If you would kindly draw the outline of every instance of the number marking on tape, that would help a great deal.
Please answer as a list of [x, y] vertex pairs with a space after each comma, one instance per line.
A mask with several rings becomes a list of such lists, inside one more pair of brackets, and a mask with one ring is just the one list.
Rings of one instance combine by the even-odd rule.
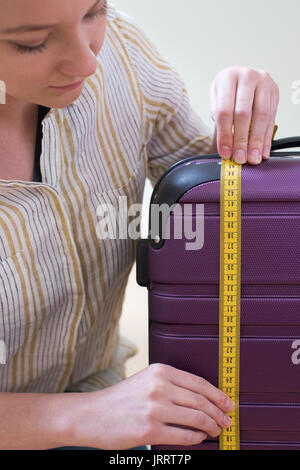
[[228, 413], [232, 420], [232, 426], [227, 429], [223, 428], [219, 440], [219, 450], [239, 450], [240, 446], [239, 417], [239, 378], [240, 356], [240, 289], [241, 275], [240, 271], [241, 265], [241, 177], [242, 165], [236, 164], [232, 157], [229, 161], [222, 158], [220, 194], [220, 266], [219, 299], [219, 388], [229, 396], [235, 405], [233, 411]]

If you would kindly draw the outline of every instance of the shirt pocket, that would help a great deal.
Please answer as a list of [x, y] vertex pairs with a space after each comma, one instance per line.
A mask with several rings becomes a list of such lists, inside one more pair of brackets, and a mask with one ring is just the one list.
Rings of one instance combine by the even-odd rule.
[[29, 253], [21, 250], [11, 256], [0, 261], [0, 339], [4, 342], [6, 350], [6, 362], [19, 350], [28, 343], [32, 341], [37, 331], [41, 326], [46, 316], [46, 311], [48, 307], [43, 290], [37, 281], [37, 272]]
[[123, 277], [129, 272], [135, 259], [136, 245], [137, 241], [140, 236], [140, 226], [141, 212], [137, 209], [141, 209], [145, 182], [145, 166], [142, 158], [136, 168], [124, 185], [116, 188], [110, 189], [94, 194], [94, 200], [97, 219], [96, 229], [96, 233], [102, 257], [104, 280], [107, 288], [111, 289], [119, 283]]

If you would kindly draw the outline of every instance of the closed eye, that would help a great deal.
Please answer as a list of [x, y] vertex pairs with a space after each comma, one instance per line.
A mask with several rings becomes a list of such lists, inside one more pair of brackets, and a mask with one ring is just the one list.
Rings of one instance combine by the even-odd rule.
[[[36, 46], [28, 46], [17, 44], [13, 44], [16, 50], [20, 53], [30, 53], [35, 54], [41, 52], [43, 52], [43, 50], [47, 49], [47, 40], [44, 41], [44, 42]], [[107, 1], [105, 1], [104, 5], [98, 10], [92, 13], [87, 14], [84, 18], [88, 21], [92, 21], [98, 17], [99, 16], [101, 16], [106, 15], [108, 7], [107, 6]]]

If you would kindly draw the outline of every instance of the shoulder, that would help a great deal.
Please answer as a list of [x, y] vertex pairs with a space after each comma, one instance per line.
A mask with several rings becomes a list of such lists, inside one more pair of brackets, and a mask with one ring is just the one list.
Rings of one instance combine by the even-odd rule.
[[135, 19], [123, 11], [116, 9], [112, 3], [108, 0], [108, 28], [109, 34], [117, 34], [119, 43], [121, 42], [134, 69], [145, 97], [151, 98], [157, 100], [162, 100], [174, 106], [182, 96], [184, 88], [184, 84], [178, 73], [160, 51], [157, 46]]
[[125, 12], [116, 8], [109, 0], [108, 3], [107, 17], [108, 21], [108, 29], [117, 28], [123, 40], [128, 47], [135, 48], [145, 54], [149, 53], [154, 56], [161, 59], [158, 51], [154, 43], [150, 39], [144, 30], [138, 24], [134, 18], [129, 15]]

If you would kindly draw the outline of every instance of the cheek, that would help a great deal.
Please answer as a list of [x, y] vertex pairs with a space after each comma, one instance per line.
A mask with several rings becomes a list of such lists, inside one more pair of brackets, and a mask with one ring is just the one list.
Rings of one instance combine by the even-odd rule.
[[96, 29], [94, 34], [93, 37], [90, 48], [96, 56], [99, 53], [102, 47], [103, 43], [105, 39], [106, 31], [106, 20], [105, 23], [102, 24]]
[[19, 67], [18, 82], [25, 84], [21, 86], [28, 88], [29, 86], [33, 91], [33, 88], [37, 88], [47, 82], [51, 73], [51, 67], [48, 60], [41, 55], [35, 55], [27, 57], [29, 54], [25, 55], [24, 53], [25, 57], [19, 60]]
[[0, 78], [6, 83], [7, 93], [18, 96], [21, 92], [22, 95], [32, 94], [33, 91], [43, 87], [47, 84], [51, 73], [51, 66], [49, 66], [49, 62], [38, 55], [32, 57], [28, 54], [21, 54], [15, 53], [10, 56], [8, 60], [0, 62]]
[[12, 55], [7, 54], [4, 50], [4, 53], [0, 48], [0, 58], [1, 56], [0, 65], [0, 79], [6, 83], [7, 85], [11, 82], [16, 80], [18, 76], [20, 71], [18, 66], [17, 61], [12, 59]]

